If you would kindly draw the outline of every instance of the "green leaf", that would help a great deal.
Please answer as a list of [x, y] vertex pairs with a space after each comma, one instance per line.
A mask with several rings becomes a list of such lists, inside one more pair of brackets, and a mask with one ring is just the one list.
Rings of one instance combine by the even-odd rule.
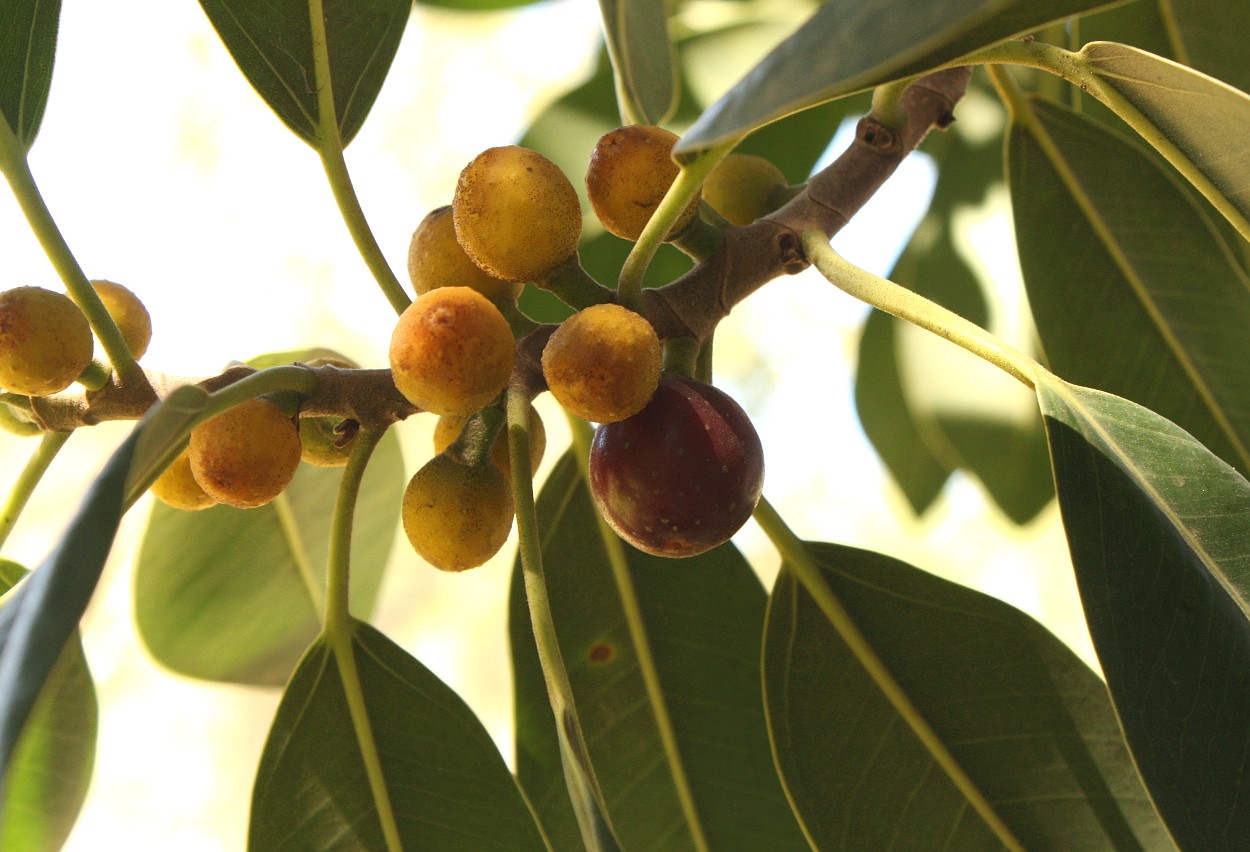
[[[1172, 848], [1134, 769], [1102, 681], [1067, 648], [1031, 618], [1003, 603], [880, 554], [829, 544], [808, 545], [824, 577], [914, 705], [1025, 848], [1083, 850]], [[764, 679], [770, 729], [784, 782], [815, 849], [1000, 849], [1000, 842], [974, 813], [791, 573], [783, 569], [770, 599], [764, 650]]]
[[[18, 740], [9, 766], [0, 809], [0, 848], [54, 852], [61, 849], [72, 828], [86, 796], [94, 761], [98, 711], [96, 693], [76, 629], [54, 664]], [[0, 592], [8, 591], [26, 572], [22, 567], [7, 560], [0, 560]]]
[[[357, 701], [366, 713], [374, 747], [363, 747], [380, 768], [400, 841], [405, 848], [448, 850], [541, 850], [547, 848], [531, 813], [489, 734], [462, 699], [404, 650], [366, 623], [353, 622], [340, 648], [323, 636], [310, 647], [287, 687], [262, 754], [252, 799], [249, 848], [257, 850], [335, 850], [386, 849], [378, 804], [367, 777], [366, 761], [349, 702]], [[355, 666], [345, 665], [341, 654], [350, 654]]]
[[175, 389], [153, 407], [145, 417], [145, 427], [139, 437], [126, 486], [127, 495], [135, 499], [143, 493], [185, 446], [190, 426], [209, 401], [209, 392], [195, 385], [185, 385]]
[[1013, 205], [1021, 265], [1042, 344], [1053, 370], [1070, 381], [1100, 388], [1138, 402], [1175, 421], [1239, 470], [1250, 469], [1250, 283], [1213, 224], [1184, 186], [1136, 146], [1099, 125], [1052, 104], [1034, 100], [1031, 113], [1012, 129], [1008, 154]]
[[[1250, 65], [1246, 61], [1245, 33], [1250, 31], [1250, 5], [1224, 0], [1171, 0], [1166, 6], [1179, 39], [1177, 60], [1244, 91], [1250, 90]], [[1149, 48], [1140, 42], [1132, 41], [1134, 45]]]
[[51, 83], [61, 0], [7, 0], [0, 8], [0, 112], [18, 139], [28, 148], [34, 143], [44, 112]]
[[418, 5], [451, 9], [468, 12], [491, 11], [514, 8], [533, 4], [539, 0], [416, 0]]
[[[155, 502], [135, 569], [135, 620], [141, 636], [152, 655], [165, 666], [187, 675], [212, 680], [275, 686], [283, 685], [306, 648], [321, 629], [329, 525], [343, 469], [301, 465], [291, 486], [273, 503], [247, 511], [221, 505], [190, 514]], [[371, 612], [394, 539], [405, 480], [397, 435], [389, 434], [382, 439], [364, 475], [352, 541], [351, 603], [353, 612], [362, 618]]]
[[115, 451], [93, 483], [55, 549], [0, 609], [0, 777], [8, 770], [23, 727], [63, 649], [74, 633], [101, 574], [121, 518], [124, 485], [139, 433], [143, 427], [139, 425]]
[[667, 7], [665, 0], [599, 0], [608, 47], [615, 73], [622, 114], [628, 123], [661, 124], [676, 107], [677, 93], [674, 49], [668, 34]]
[[[629, 564], [658, 675], [701, 826], [712, 849], [806, 849], [778, 781], [769, 750], [763, 716], [759, 664], [765, 595], [751, 568], [730, 544], [700, 556], [677, 561], [651, 557], [627, 547]], [[692, 842], [659, 735], [590, 498], [571, 455], [564, 455], [537, 499], [544, 563], [554, 621], [594, 770], [622, 848], [689, 848]], [[516, 693], [518, 774], [557, 849], [576, 848], [577, 830], [566, 801], [551, 707], [547, 701], [519, 579], [514, 575], [510, 620]]]
[[948, 464], [931, 449], [924, 436], [921, 425], [913, 415], [903, 388], [897, 357], [896, 320], [874, 309], [867, 318], [860, 338], [855, 379], [855, 403], [862, 428], [893, 479], [898, 484], [915, 513], [920, 516], [936, 500], [955, 465]]
[[[1186, 67], [1126, 45], [1111, 43], [1092, 43], [1076, 54], [1081, 62], [1083, 75], [1091, 81], [1090, 91], [1129, 124], [1183, 173], [1249, 240], [1250, 233], [1250, 163], [1238, 153], [1241, 141], [1250, 136], [1250, 95]], [[1226, 25], [1221, 17], [1217, 25]]]
[[831, 0], [820, 7], [804, 25], [760, 62], [746, 77], [704, 113], [676, 147], [675, 153], [690, 154], [721, 145], [796, 111], [890, 81], [914, 75], [995, 42], [1034, 30], [1054, 21], [1109, 4], [1100, 0], [949, 0], [940, 4], [915, 0]]
[[1250, 758], [1250, 483], [1177, 426], [1151, 411], [1120, 398], [1046, 377], [1036, 387], [1050, 440], [1060, 508], [1090, 633], [1134, 759], [1159, 810], [1182, 849], [1240, 848], [1250, 833], [1250, 798], [1244, 795], [1245, 768]]
[[[290, 130], [313, 146], [317, 145], [319, 117], [309, 0], [270, 0], [261, 4], [247, 0], [200, 0], [201, 6], [247, 80]], [[410, 13], [411, 0], [324, 0], [325, 29], [337, 124], [342, 144], [346, 146], [362, 125], [386, 77]]]

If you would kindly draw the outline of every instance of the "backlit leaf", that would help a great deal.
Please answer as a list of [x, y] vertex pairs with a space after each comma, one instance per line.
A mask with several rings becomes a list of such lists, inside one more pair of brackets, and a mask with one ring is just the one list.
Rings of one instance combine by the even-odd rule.
[[[184, 512], [155, 501], [135, 570], [135, 617], [140, 634], [153, 657], [177, 672], [204, 679], [277, 686], [284, 684], [301, 655], [320, 630], [331, 517], [342, 470], [301, 464], [293, 482], [274, 503], [247, 510], [218, 505], [199, 512]], [[389, 433], [382, 438], [365, 473], [360, 493], [352, 544], [351, 607], [362, 618], [371, 611], [394, 538], [405, 480], [397, 436]]]
[[0, 7], [0, 112], [20, 142], [28, 148], [36, 137], [46, 104], [51, 82], [60, 10], [60, 0], [6, 0]]
[[[1103, 682], [1066, 647], [1029, 617], [1001, 602], [879, 554], [831, 544], [810, 546], [827, 582], [918, 711], [1025, 849], [1172, 849], [1128, 756]], [[999, 849], [1003, 847], [912, 732], [791, 572], [782, 570], [770, 601], [764, 656], [765, 687], [770, 729], [785, 784], [815, 849]]]
[[[320, 120], [314, 64], [312, 24], [308, 0], [270, 0], [261, 4], [247, 0], [201, 0], [201, 5], [245, 77], [291, 131], [316, 147]], [[411, 0], [323, 0], [328, 55], [335, 107], [335, 119], [343, 145], [348, 144], [362, 125], [386, 77], [410, 13]]]
[[[72, 828], [88, 791], [94, 761], [98, 713], [96, 693], [76, 629], [52, 668], [18, 740], [9, 768], [0, 805], [0, 848], [38, 852], [54, 852], [61, 849]], [[0, 591], [7, 591], [26, 572], [17, 564], [0, 559]]]
[[1097, 124], [1048, 102], [1034, 101], [1030, 119], [1013, 126], [1008, 157], [1017, 241], [1026, 285], [1042, 344], [1052, 368], [1065, 379], [1125, 396], [1175, 421], [1238, 469], [1250, 470], [1250, 291], [1250, 283], [1216, 229], [1184, 185], [1132, 143]]
[[[449, 850], [541, 850], [546, 848], [534, 818], [490, 736], [462, 699], [404, 650], [369, 625], [354, 621], [340, 651], [322, 636], [309, 648], [286, 689], [262, 755], [252, 799], [249, 847], [257, 851], [387, 849], [375, 794], [368, 780], [364, 753], [380, 767], [398, 838], [405, 848]], [[348, 702], [357, 700], [367, 714], [373, 746], [363, 746]], [[339, 654], [351, 653], [355, 671], [349, 675]]]
[[7, 770], [28, 717], [59, 657], [74, 633], [101, 575], [122, 515], [123, 491], [138, 435], [143, 429], [140, 425], [114, 452], [92, 485], [56, 547], [12, 595], [0, 611], [0, 777]]
[[[1188, 179], [1250, 239], [1250, 160], [1243, 156], [1244, 140], [1250, 136], [1250, 95], [1190, 68], [1123, 44], [1099, 42], [1087, 45], [1078, 55], [1094, 85], [1089, 90], [1126, 121], [1185, 174]], [[1221, 18], [1218, 26], [1228, 26]]]
[[950, 0], [938, 4], [924, 0], [831, 0], [822, 5], [804, 25], [760, 62], [744, 79], [704, 113], [676, 147], [677, 153], [690, 154], [733, 140], [793, 112], [892, 80], [916, 74], [995, 42], [1035, 30], [1049, 23], [1107, 4], [1101, 0]]
[[622, 113], [630, 119], [627, 123], [661, 124], [675, 107], [677, 96], [675, 58], [667, 27], [667, 3], [663, 0], [599, 0], [609, 50], [616, 73], [618, 96], [622, 102]]
[[1250, 483], [1174, 424], [1128, 400], [1045, 377], [1037, 387], [1051, 445], [1060, 508], [1090, 632], [1133, 757], [1154, 800], [1181, 849], [1238, 849], [1250, 835], [1250, 799], [1244, 782], [1250, 744]]

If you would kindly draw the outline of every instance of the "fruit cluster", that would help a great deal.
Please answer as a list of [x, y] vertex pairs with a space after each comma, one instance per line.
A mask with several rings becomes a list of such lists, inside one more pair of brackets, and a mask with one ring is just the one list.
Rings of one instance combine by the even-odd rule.
[[[597, 508], [622, 538], [646, 552], [664, 556], [690, 556], [722, 544], [753, 512], [763, 484], [761, 441], [742, 409], [721, 390], [682, 375], [663, 373], [663, 343], [645, 317], [611, 300], [586, 305], [547, 334], [541, 353], [541, 387], [530, 387], [518, 368], [516, 339], [533, 331], [515, 303], [524, 282], [551, 288], [576, 260], [583, 220], [577, 193], [561, 170], [538, 152], [510, 145], [484, 151], [461, 172], [452, 204], [430, 212], [412, 235], [407, 267], [418, 298], [400, 316], [390, 342], [390, 365], [395, 386], [416, 407], [440, 416], [435, 433], [435, 458], [413, 476], [404, 497], [403, 524], [414, 549], [439, 569], [460, 570], [483, 563], [505, 542], [513, 516], [506, 440], [499, 429], [501, 393], [513, 382], [532, 392], [545, 388], [571, 414], [597, 425], [589, 463], [591, 491]], [[595, 215], [610, 233], [637, 241], [679, 172], [670, 155], [677, 137], [660, 127], [637, 125], [611, 131], [595, 146], [586, 175], [586, 191]], [[784, 183], [767, 174], [750, 184], [746, 200], [725, 190], [733, 181], [715, 181], [722, 217], [735, 221], [766, 214], [775, 204], [766, 197]], [[544, 442], [542, 423], [531, 408], [531, 475], [536, 470]], [[665, 236], [676, 239], [700, 214], [696, 196]], [[733, 168], [758, 168], [756, 163], [734, 160]]]
[[[504, 545], [514, 518], [512, 477], [537, 472], [545, 444], [544, 425], [531, 405], [528, 427], [530, 458], [513, 472], [501, 400], [510, 385], [532, 397], [545, 388], [570, 414], [597, 425], [590, 452], [589, 485], [596, 507], [621, 537], [644, 551], [663, 556], [693, 556], [725, 542], [751, 515], [761, 492], [763, 465], [760, 441], [743, 410], [723, 392], [664, 365], [664, 344], [647, 318], [617, 302], [614, 291], [590, 280], [577, 259], [583, 216], [577, 193], [561, 170], [541, 154], [514, 145], [486, 150], [463, 169], [451, 204], [429, 212], [411, 237], [407, 267], [417, 297], [399, 316], [390, 340], [389, 363], [392, 385], [414, 409], [437, 415], [433, 458], [412, 476], [402, 500], [403, 526], [415, 551], [438, 568], [456, 572], [482, 564]], [[337, 417], [295, 416], [264, 396], [245, 400], [192, 429], [187, 446], [152, 485], [153, 494], [172, 507], [194, 511], [217, 504], [250, 509], [272, 502], [292, 481], [301, 459], [323, 467], [347, 464], [351, 434]], [[10, 393], [30, 396], [56, 394], [88, 374], [95, 346], [85, 315], [67, 296], [30, 286], [0, 293], [0, 386]], [[670, 155], [677, 137], [660, 127], [637, 125], [614, 130], [598, 141], [584, 179], [593, 211], [608, 232], [637, 241], [679, 173]], [[731, 181], [715, 177], [707, 184], [725, 221], [740, 221], [769, 212], [784, 182], [757, 162], [730, 159]], [[136, 359], [145, 351], [152, 331], [146, 310], [129, 290], [107, 281], [94, 281], [94, 288]], [[547, 287], [579, 310], [556, 327], [537, 326], [516, 304], [525, 283]], [[700, 218], [698, 196], [677, 217], [665, 239], [680, 239]], [[747, 186], [752, 199], [725, 193], [728, 185]], [[582, 280], [581, 290], [561, 291], [569, 277]], [[334, 358], [326, 363], [341, 369], [356, 366]]]

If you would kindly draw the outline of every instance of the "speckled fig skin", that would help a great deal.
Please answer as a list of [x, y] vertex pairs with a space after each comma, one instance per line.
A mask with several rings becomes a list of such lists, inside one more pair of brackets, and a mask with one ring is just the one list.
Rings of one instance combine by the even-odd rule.
[[642, 316], [615, 303], [590, 306], [565, 320], [547, 342], [542, 355], [542, 368], [550, 392], [563, 407], [582, 419], [597, 423], [612, 423], [640, 412], [650, 399], [659, 381], [662, 364], [662, 347], [654, 329]]
[[188, 450], [190, 466], [195, 479], [208, 494], [219, 502], [239, 508], [252, 508], [267, 504], [279, 495], [293, 479], [301, 458], [301, 448], [296, 424], [268, 400], [258, 398], [244, 402], [192, 429]]
[[417, 227], [410, 241], [407, 265], [409, 276], [415, 291], [419, 295], [445, 286], [468, 286], [495, 302], [516, 300], [522, 285], [496, 278], [474, 264], [456, 239], [452, 207], [447, 204], [430, 212]]
[[784, 174], [770, 160], [754, 155], [731, 153], [715, 166], [704, 182], [701, 195], [709, 205], [733, 225], [744, 226], [775, 210], [774, 195], [787, 185]]
[[575, 189], [558, 166], [539, 153], [516, 145], [487, 149], [470, 162], [460, 174], [453, 200], [453, 219], [457, 240], [475, 264], [497, 278], [515, 282], [538, 281], [576, 252], [581, 233], [581, 208]]
[[[436, 422], [432, 437], [434, 452], [439, 455], [450, 446], [459, 436], [469, 418], [461, 415], [443, 415]], [[531, 405], [528, 410], [530, 461], [531, 476], [536, 473], [543, 457], [546, 445], [546, 435], [544, 423], [535, 408]], [[497, 435], [491, 445], [490, 452], [492, 462], [506, 478], [510, 478], [510, 452], [506, 424]]]
[[65, 295], [38, 287], [23, 286], [0, 293], [0, 388], [13, 393], [32, 396], [44, 396], [64, 390], [86, 369], [92, 359], [94, 344], [91, 329], [80, 309]]
[[217, 501], [203, 489], [195, 479], [190, 466], [188, 452], [185, 448], [150, 486], [151, 493], [164, 503], [173, 508], [185, 511], [197, 511], [217, 505]]
[[515, 358], [515, 342], [509, 325], [496, 306], [479, 293], [467, 287], [444, 287], [419, 296], [401, 315], [392, 334], [389, 351], [389, 361], [395, 386], [410, 402], [424, 410], [441, 415], [468, 415], [486, 406], [504, 389], [511, 375]]
[[146, 308], [134, 293], [122, 285], [108, 280], [99, 279], [89, 281], [116, 324], [132, 356], [137, 360], [145, 354], [152, 337], [152, 327], [150, 315]]
[[591, 491], [596, 507], [619, 536], [642, 551], [663, 557], [687, 557], [702, 553], [728, 540], [752, 514], [761, 493], [764, 473], [763, 452], [759, 437], [744, 411], [730, 397], [714, 387], [686, 378], [664, 377], [647, 407], [631, 418], [596, 428], [589, 463]]
[[[636, 241], [674, 181], [680, 169], [671, 158], [672, 148], [680, 137], [655, 125], [629, 125], [609, 132], [599, 140], [592, 154], [586, 175], [588, 197], [597, 217], [608, 231], [627, 240]], [[688, 225], [697, 213], [699, 198], [697, 194], [670, 229], [667, 238], [672, 238]]]
[[436, 568], [444, 571], [458, 572], [482, 565], [502, 547], [510, 531], [514, 514], [512, 496], [505, 477], [492, 463], [472, 468], [440, 453], [413, 475], [405, 491], [401, 513], [405, 532], [415, 552]]

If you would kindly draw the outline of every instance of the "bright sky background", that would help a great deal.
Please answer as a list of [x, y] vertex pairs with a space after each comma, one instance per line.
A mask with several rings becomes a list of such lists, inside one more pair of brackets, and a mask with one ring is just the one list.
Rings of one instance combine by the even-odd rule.
[[[171, 373], [209, 375], [234, 358], [308, 345], [330, 345], [370, 366], [382, 366], [394, 316], [353, 249], [313, 152], [286, 130], [246, 84], [195, 2], [65, 0], [51, 102], [30, 162], [52, 212], [88, 276], [116, 279], [142, 296], [154, 318], [155, 332], [145, 365]], [[744, 404], [759, 426], [767, 454], [767, 495], [802, 535], [879, 549], [991, 592], [1040, 617], [1088, 654], [1054, 507], [1023, 531], [1002, 522], [971, 479], [956, 476], [943, 504], [916, 521], [861, 435], [851, 401], [851, 368], [863, 307], [813, 275], [773, 283], [738, 309], [717, 337], [718, 381]], [[130, 625], [130, 561], [147, 510], [141, 503], [129, 518], [86, 622], [87, 653], [102, 700], [101, 736], [92, 793], [68, 849], [229, 850], [243, 848], [251, 781], [278, 695], [273, 691], [202, 684], [167, 673], [150, 660]], [[427, 210], [449, 201], [459, 169], [484, 147], [511, 143], [562, 81], [588, 71], [598, 31], [597, 4], [584, 0], [556, 0], [516, 15], [464, 16], [418, 8], [378, 102], [347, 157], [363, 207], [391, 264], [402, 276], [408, 236]], [[504, 608], [512, 546], [499, 560], [466, 575], [442, 575], [421, 564], [400, 541], [374, 622], [460, 692], [478, 712], [511, 761], [510, 704]], [[66, 519], [65, 509], [125, 430], [116, 425], [86, 430], [70, 442], [14, 533], [5, 555], [33, 565], [47, 553]], [[934, 178], [923, 158], [913, 158], [834, 244], [850, 259], [883, 275], [921, 213]], [[9, 195], [0, 190], [0, 248], [6, 288], [31, 284], [63, 290]], [[970, 218], [969, 256], [1010, 276], [1010, 224], [990, 212]], [[749, 524], [739, 541], [768, 582], [777, 561], [760, 532]], [[401, 424], [409, 471], [429, 455], [429, 423]], [[0, 457], [6, 489], [33, 443], [0, 435]], [[560, 415], [542, 399], [553, 462], [567, 440]]]

